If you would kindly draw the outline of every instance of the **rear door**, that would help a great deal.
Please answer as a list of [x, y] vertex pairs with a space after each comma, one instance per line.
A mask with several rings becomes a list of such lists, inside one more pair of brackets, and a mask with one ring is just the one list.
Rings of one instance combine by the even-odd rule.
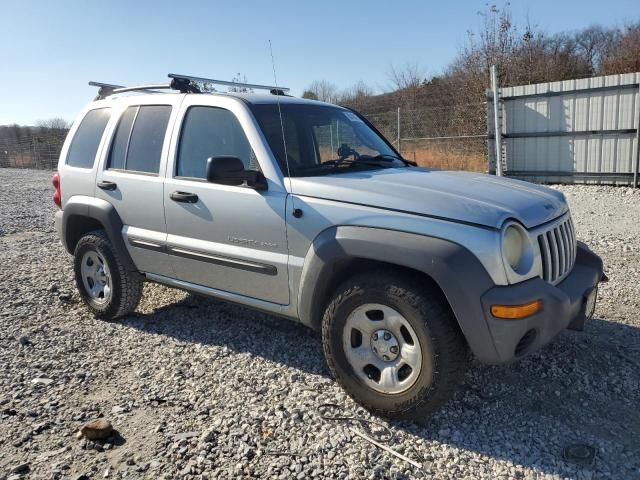
[[155, 97], [143, 97], [144, 101], [136, 101], [136, 97], [129, 98], [118, 111], [118, 120], [114, 123], [109, 145], [105, 150], [101, 166], [96, 177], [96, 197], [109, 201], [116, 209], [124, 225], [122, 234], [132, 259], [140, 271], [154, 273], [170, 277], [174, 276], [166, 251], [166, 231], [163, 204], [163, 184], [170, 134], [183, 95], [162, 94]]
[[[167, 247], [178, 279], [227, 292], [283, 305], [289, 303], [285, 209], [287, 194], [280, 179], [273, 174], [265, 148], [252, 116], [241, 101], [229, 96], [186, 96], [182, 105], [174, 136], [166, 178], [164, 199], [167, 227]], [[261, 169], [268, 181], [268, 191], [258, 191], [246, 186], [232, 186], [210, 183], [205, 180], [207, 158], [220, 155], [231, 155], [239, 157], [247, 169]], [[189, 194], [192, 198], [185, 203], [177, 194]]]

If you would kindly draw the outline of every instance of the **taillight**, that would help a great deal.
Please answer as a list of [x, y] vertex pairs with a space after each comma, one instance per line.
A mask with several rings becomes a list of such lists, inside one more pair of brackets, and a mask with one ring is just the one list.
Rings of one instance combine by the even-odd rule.
[[53, 201], [55, 205], [59, 208], [62, 208], [61, 196], [60, 177], [58, 173], [55, 173], [52, 178], [52, 183], [54, 187]]

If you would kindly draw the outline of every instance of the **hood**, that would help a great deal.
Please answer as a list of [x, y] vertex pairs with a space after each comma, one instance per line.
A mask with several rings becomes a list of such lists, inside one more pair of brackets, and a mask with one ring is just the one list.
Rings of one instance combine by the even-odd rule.
[[448, 219], [495, 228], [500, 228], [506, 219], [516, 219], [526, 227], [531, 228], [554, 219], [566, 212], [568, 208], [563, 194], [556, 190], [522, 181], [477, 173], [433, 170], [421, 168], [392, 168], [370, 171], [350, 172], [324, 176], [292, 178], [291, 188], [298, 195], [352, 203]]

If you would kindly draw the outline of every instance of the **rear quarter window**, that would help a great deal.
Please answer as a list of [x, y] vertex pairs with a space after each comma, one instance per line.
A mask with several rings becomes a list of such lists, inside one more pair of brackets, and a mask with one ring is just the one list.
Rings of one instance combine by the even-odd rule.
[[66, 160], [66, 164], [70, 166], [84, 168], [92, 168], [94, 164], [98, 148], [111, 114], [111, 108], [102, 108], [89, 111], [82, 120], [72, 140]]

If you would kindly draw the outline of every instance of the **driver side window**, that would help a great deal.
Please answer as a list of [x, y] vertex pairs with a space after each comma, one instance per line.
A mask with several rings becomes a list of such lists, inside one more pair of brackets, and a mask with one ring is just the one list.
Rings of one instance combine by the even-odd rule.
[[228, 155], [240, 158], [247, 170], [259, 170], [257, 159], [238, 120], [232, 112], [221, 108], [201, 106], [193, 106], [188, 109], [183, 122], [178, 149], [178, 155], [175, 176], [206, 179], [206, 166], [208, 157]]

